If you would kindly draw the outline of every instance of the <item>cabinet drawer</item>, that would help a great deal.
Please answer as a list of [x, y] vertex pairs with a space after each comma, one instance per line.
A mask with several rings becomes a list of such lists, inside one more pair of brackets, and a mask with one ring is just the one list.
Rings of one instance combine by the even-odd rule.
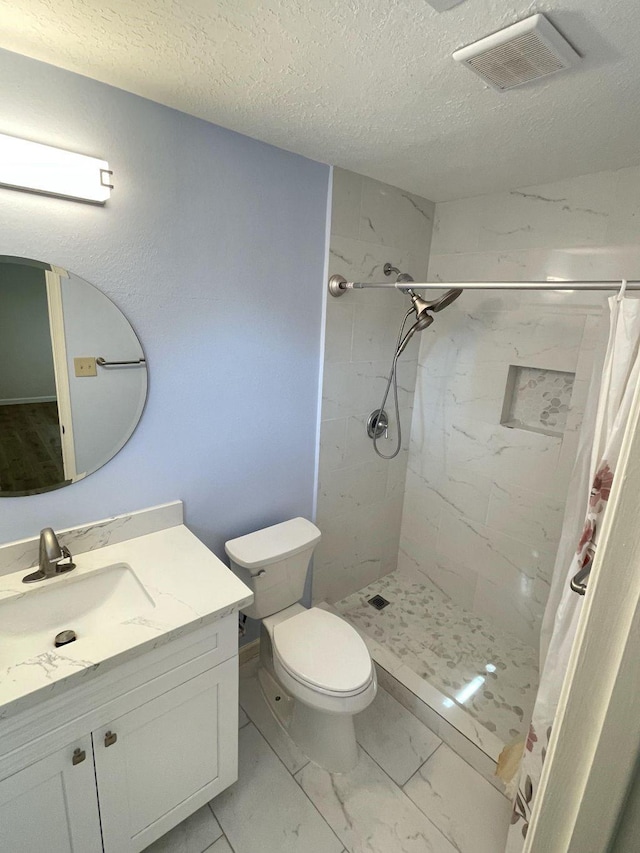
[[[221, 621], [209, 627], [201, 639], [199, 631], [174, 643], [172, 653], [157, 660], [152, 660], [156, 652], [138, 659], [136, 672], [121, 680], [116, 687], [117, 698], [103, 704], [101, 711], [101, 719], [110, 719], [123, 714], [140, 706], [230, 659], [238, 666], [237, 647], [237, 624], [235, 618], [231, 617]], [[130, 690], [124, 690], [129, 684], [134, 685]]]

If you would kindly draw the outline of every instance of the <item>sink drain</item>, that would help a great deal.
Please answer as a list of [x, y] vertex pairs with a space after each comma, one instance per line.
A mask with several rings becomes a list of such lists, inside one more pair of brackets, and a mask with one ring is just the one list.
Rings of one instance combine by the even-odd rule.
[[60, 647], [75, 641], [77, 638], [75, 631], [71, 629], [67, 629], [62, 631], [55, 636], [54, 643], [55, 647]]

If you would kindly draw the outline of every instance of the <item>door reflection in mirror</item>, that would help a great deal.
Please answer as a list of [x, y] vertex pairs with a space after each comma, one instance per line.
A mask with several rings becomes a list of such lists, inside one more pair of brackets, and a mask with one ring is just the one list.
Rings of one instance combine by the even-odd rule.
[[[147, 370], [142, 347], [130, 324], [114, 303], [92, 285], [72, 273], [43, 262], [0, 256], [0, 496], [11, 497], [34, 494], [71, 484], [101, 467], [122, 448], [136, 427], [143, 410], [147, 388]], [[131, 366], [86, 368], [99, 355], [109, 361], [132, 361]]]
[[2, 265], [0, 273], [0, 487], [3, 492], [18, 493], [55, 488], [65, 481], [61, 437], [45, 275], [45, 269], [23, 264]]

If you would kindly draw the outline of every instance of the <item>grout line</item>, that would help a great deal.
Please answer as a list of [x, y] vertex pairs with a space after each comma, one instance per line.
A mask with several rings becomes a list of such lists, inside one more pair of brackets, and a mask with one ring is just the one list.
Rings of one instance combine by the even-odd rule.
[[229, 840], [223, 830], [221, 825], [214, 812], [212, 805], [213, 800], [209, 800], [207, 805], [221, 831], [221, 835], [217, 838], [215, 840], [212, 844], [205, 848], [205, 850], [201, 853], [208, 853], [208, 851], [212, 850], [214, 845], [223, 838], [226, 840], [233, 853], [235, 853], [235, 851]]
[[[273, 753], [277, 759], [282, 765], [289, 776], [298, 786], [321, 820], [329, 829], [336, 838], [340, 844], [344, 846], [344, 842], [339, 837], [304, 790], [296, 778], [296, 775], [291, 772], [273, 747], [255, 724], [251, 722], [258, 733], [263, 739], [268, 747]], [[299, 773], [307, 767], [311, 760], [308, 760], [295, 774]]]
[[363, 752], [373, 761], [392, 785], [402, 791], [402, 786], [398, 785], [391, 777], [380, 763], [381, 762], [377, 761], [371, 753], [367, 751], [365, 747], [358, 743], [358, 745]]
[[[412, 804], [418, 811], [434, 828], [445, 840], [454, 846], [453, 843], [425, 812], [414, 802], [404, 790], [402, 786], [398, 785], [386, 772], [376, 759], [363, 747], [361, 748], [388, 779], [392, 785], [399, 791], [402, 796], [406, 798], [408, 802]], [[436, 752], [440, 747], [441, 743], [435, 750]]]
[[[214, 817], [214, 818], [222, 830], [221, 824], [219, 822], [216, 815], [215, 814], [212, 805], [213, 800], [217, 797], [214, 797], [212, 800], [208, 801], [207, 805], [208, 805], [210, 810]], [[216, 841], [218, 840], [217, 838]]]
[[[422, 769], [440, 749], [443, 745], [468, 767], [480, 780], [488, 785], [510, 802], [511, 801], [504, 791], [500, 790], [493, 784], [463, 756], [458, 753], [455, 749], [444, 741], [441, 742], [431, 755], [423, 763], [410, 778], [412, 778], [422, 770]], [[407, 785], [410, 780], [406, 781], [405, 785]]]
[[[424, 767], [440, 748], [440, 746], [448, 746], [445, 744], [441, 744], [434, 752], [412, 776], [405, 784], [403, 787], [403, 791], [416, 806], [427, 818], [431, 820], [418, 803], [412, 799], [404, 789], [415, 776], [419, 774], [423, 767]], [[470, 765], [468, 765], [473, 772], [481, 779], [481, 781], [493, 788], [499, 795], [503, 792], [498, 791], [481, 774]], [[458, 850], [459, 849], [453, 838], [451, 838], [447, 835], [441, 829], [440, 831], [454, 847]], [[464, 759], [456, 753], [454, 753], [460, 760], [464, 761]], [[431, 784], [426, 780], [425, 780], [431, 789], [432, 788]], [[511, 801], [504, 795], [508, 802], [511, 803]], [[435, 824], [434, 821], [430, 821]], [[452, 752], [451, 747], [449, 748]]]
[[439, 750], [444, 744], [443, 740], [441, 742], [431, 754], [417, 769], [404, 784], [405, 785], [401, 786], [403, 790], [416, 775], [418, 775], [425, 766], [433, 757]]
[[210, 853], [213, 849], [216, 844], [222, 839], [226, 840], [227, 843], [232, 852], [235, 853], [235, 850], [231, 844], [226, 834], [222, 833], [222, 835], [218, 838], [209, 846], [201, 853]]
[[233, 853], [235, 853], [235, 849], [229, 840], [229, 839], [226, 835], [224, 833], [222, 837], [226, 840], [228, 845], [232, 852]]
[[[296, 776], [300, 773], [311, 763], [310, 759], [300, 770], [296, 771], [296, 774], [291, 774], [293, 779], [307, 799], [311, 804], [325, 824], [328, 826], [332, 833], [338, 841], [339, 844], [343, 845], [343, 849], [342, 853], [345, 853], [346, 849], [345, 843], [324, 817], [316, 805], [304, 789]], [[320, 769], [324, 772], [329, 772], [320, 767]]]

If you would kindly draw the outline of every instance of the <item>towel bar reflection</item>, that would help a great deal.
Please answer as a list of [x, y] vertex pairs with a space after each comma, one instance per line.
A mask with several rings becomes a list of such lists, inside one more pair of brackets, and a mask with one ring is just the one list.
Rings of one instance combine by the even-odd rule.
[[144, 357], [139, 359], [134, 360], [120, 361], [108, 361], [101, 357], [96, 357], [96, 364], [101, 367], [118, 366], [138, 365], [142, 365], [146, 364], [146, 360]]

